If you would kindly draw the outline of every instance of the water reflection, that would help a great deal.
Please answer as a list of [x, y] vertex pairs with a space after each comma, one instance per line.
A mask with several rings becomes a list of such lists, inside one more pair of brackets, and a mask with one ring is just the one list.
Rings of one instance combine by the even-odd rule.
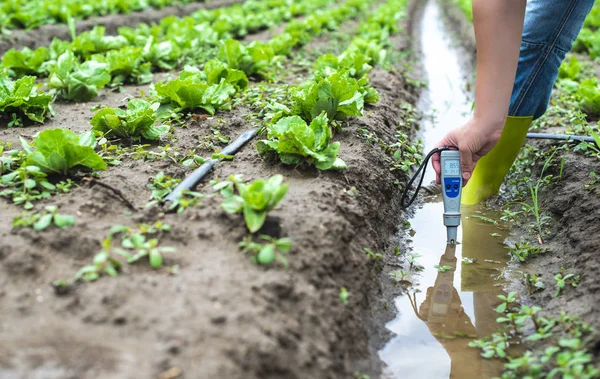
[[[503, 292], [499, 281], [494, 280], [505, 265], [507, 255], [502, 243], [503, 239], [502, 230], [485, 220], [499, 217], [495, 213], [484, 211], [476, 207], [463, 207], [463, 226], [459, 238], [463, 244], [448, 246], [445, 240], [445, 229], [441, 220], [443, 205], [437, 202], [424, 204], [411, 221], [412, 227], [417, 231], [412, 242], [413, 250], [422, 256], [417, 261], [424, 269], [414, 276], [409, 293], [396, 299], [396, 306], [399, 311], [398, 317], [387, 325], [396, 335], [379, 354], [387, 365], [386, 378], [415, 378], [424, 379], [451, 378], [486, 379], [498, 376], [502, 371], [501, 363], [481, 359], [478, 349], [467, 347], [471, 340], [490, 335], [497, 330], [495, 307], [501, 303], [497, 296]], [[468, 258], [471, 263], [463, 262], [463, 258]]]

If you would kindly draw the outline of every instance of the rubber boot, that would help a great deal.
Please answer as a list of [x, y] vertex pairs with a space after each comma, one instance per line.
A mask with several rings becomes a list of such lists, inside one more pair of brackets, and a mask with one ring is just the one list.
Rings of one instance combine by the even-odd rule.
[[470, 180], [463, 190], [462, 197], [462, 204], [467, 205], [474, 205], [479, 203], [498, 193], [500, 187], [507, 173], [514, 162], [525, 140], [528, 130], [533, 118], [531, 117], [521, 117], [509, 116], [506, 121], [501, 137], [498, 143], [489, 153], [479, 160]]

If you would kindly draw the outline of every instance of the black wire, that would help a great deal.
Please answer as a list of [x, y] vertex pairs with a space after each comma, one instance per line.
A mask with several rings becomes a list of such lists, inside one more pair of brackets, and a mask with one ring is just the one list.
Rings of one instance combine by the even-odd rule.
[[[428, 163], [431, 157], [435, 154], [441, 153], [442, 151], [451, 150], [458, 150], [458, 148], [454, 146], [444, 146], [435, 148], [427, 154], [416, 173], [415, 173], [411, 179], [407, 184], [402, 195], [401, 201], [401, 205], [403, 209], [410, 207], [416, 199], [420, 190], [421, 189]], [[405, 201], [408, 193], [411, 187], [421, 171], [423, 172], [420, 179], [419, 183], [412, 197], [408, 203]]]

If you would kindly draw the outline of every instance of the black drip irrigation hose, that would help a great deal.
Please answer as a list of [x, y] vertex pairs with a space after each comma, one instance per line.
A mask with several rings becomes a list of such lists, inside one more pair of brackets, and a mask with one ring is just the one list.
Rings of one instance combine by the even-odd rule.
[[557, 134], [535, 133], [529, 133], [525, 136], [529, 139], [541, 139], [554, 140], [571, 141], [595, 143], [594, 137], [584, 136], [571, 135]]
[[[178, 185], [168, 196], [164, 198], [163, 203], [164, 204], [177, 201], [182, 195], [184, 191], [192, 190], [207, 174], [211, 172], [214, 166], [223, 159], [211, 159], [195, 170]], [[221, 151], [221, 155], [231, 156], [238, 152], [243, 146], [257, 135], [259, 129], [253, 129], [246, 132], [241, 135], [233, 142]]]

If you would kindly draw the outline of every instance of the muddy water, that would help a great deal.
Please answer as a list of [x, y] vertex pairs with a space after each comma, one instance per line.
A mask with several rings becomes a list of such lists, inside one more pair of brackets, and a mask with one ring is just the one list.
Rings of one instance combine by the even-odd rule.
[[[502, 365], [497, 362], [480, 359], [478, 349], [467, 347], [470, 340], [495, 333], [497, 315], [494, 309], [500, 303], [496, 295], [503, 294], [499, 278], [507, 260], [507, 252], [502, 243], [505, 237], [502, 230], [487, 219], [499, 219], [499, 215], [476, 207], [462, 207], [462, 224], [458, 237], [461, 244], [450, 246], [446, 244], [446, 231], [442, 220], [443, 206], [439, 197], [427, 200], [410, 221], [414, 234], [410, 244], [412, 252], [419, 255], [415, 263], [423, 268], [415, 273], [415, 269], [405, 278], [409, 293], [394, 300], [399, 315], [386, 326], [396, 335], [379, 353], [386, 366], [384, 378], [421, 379], [453, 378], [484, 379], [500, 376]], [[425, 151], [429, 152], [447, 131], [465, 122], [471, 110], [471, 103], [465, 89], [467, 85], [459, 59], [459, 52], [451, 46], [450, 32], [443, 23], [441, 11], [435, 0], [429, 0], [424, 10], [420, 30], [421, 49], [429, 85], [419, 105], [424, 114], [433, 115], [424, 120], [422, 127]], [[429, 169], [424, 183], [434, 180], [433, 170]], [[405, 263], [405, 271], [409, 271], [409, 265]]]

